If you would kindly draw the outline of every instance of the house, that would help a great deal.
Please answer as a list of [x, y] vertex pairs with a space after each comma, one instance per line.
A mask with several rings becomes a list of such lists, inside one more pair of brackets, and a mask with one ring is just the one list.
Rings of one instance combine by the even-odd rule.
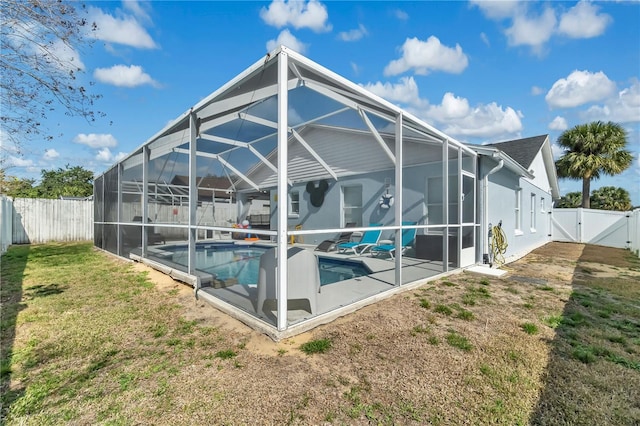
[[505, 257], [511, 261], [523, 256], [534, 249], [549, 242], [551, 237], [551, 213], [554, 200], [560, 197], [556, 170], [548, 135], [532, 137], [472, 147], [479, 154], [480, 174], [478, 178], [482, 186], [479, 209], [484, 238], [483, 251], [483, 261], [490, 251], [488, 246], [490, 241], [488, 234], [491, 226], [501, 223], [509, 242]]
[[[529, 205], [551, 208], [551, 199], [557, 196], [557, 186], [547, 137], [481, 146], [468, 146], [400, 108], [282, 45], [189, 109], [95, 181], [95, 223], [96, 245], [113, 253], [147, 263], [193, 285], [196, 296], [277, 339], [300, 332], [424, 282], [482, 262], [487, 250], [489, 224], [500, 222], [511, 239], [506, 256], [515, 256], [549, 240], [541, 212]], [[234, 223], [209, 220], [212, 214], [225, 206], [212, 200], [212, 210], [202, 210], [202, 196], [214, 189], [222, 189], [237, 201]], [[316, 245], [348, 230], [373, 243], [345, 253], [315, 253]], [[151, 227], [164, 238], [163, 245], [152, 244], [142, 229]], [[139, 244], [125, 244], [123, 232], [139, 227]], [[394, 249], [383, 256], [369, 254], [375, 243]], [[266, 216], [259, 227], [251, 228], [250, 219], [258, 213]], [[155, 220], [137, 224], [127, 218], [133, 214]], [[531, 155], [519, 158], [523, 145]], [[179, 207], [166, 201], [180, 198]], [[208, 181], [200, 176], [224, 177]]]

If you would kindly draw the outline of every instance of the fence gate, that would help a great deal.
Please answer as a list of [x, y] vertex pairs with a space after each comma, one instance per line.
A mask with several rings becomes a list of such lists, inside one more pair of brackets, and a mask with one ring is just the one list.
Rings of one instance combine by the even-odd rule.
[[575, 209], [563, 209], [553, 209], [551, 220], [552, 239], [556, 241], [586, 243], [621, 248], [629, 248], [631, 241], [631, 212], [622, 212], [579, 208]]

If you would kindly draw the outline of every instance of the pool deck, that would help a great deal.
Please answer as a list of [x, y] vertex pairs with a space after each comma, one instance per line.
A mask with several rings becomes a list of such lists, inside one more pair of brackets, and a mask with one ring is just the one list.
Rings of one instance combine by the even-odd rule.
[[[316, 309], [313, 314], [303, 309], [297, 309], [295, 303], [290, 303], [287, 318], [289, 326], [285, 334], [268, 328], [277, 325], [277, 312], [265, 303], [264, 309], [258, 313], [258, 285], [250, 285], [219, 283], [212, 274], [202, 271], [195, 271], [201, 286], [195, 294], [214, 306], [276, 339], [282, 338], [308, 329], [397, 293], [418, 286], [435, 277], [445, 275], [442, 262], [419, 259], [403, 256], [401, 274], [402, 286], [395, 286], [395, 259], [374, 257], [368, 253], [359, 255], [314, 251], [316, 245], [307, 245], [298, 243], [293, 246], [305, 248], [320, 257], [362, 262], [373, 273], [369, 275], [345, 280], [321, 286], [320, 291], [316, 296]], [[149, 247], [148, 259], [141, 258], [139, 249], [132, 250], [130, 258], [142, 262], [196, 288], [196, 279], [185, 272], [185, 266], [170, 261], [171, 252], [163, 250], [163, 246]], [[203, 244], [226, 242], [241, 245], [253, 243], [244, 241], [215, 241], [198, 241]], [[274, 243], [261, 240], [254, 243], [258, 245], [275, 247]]]
[[[288, 320], [292, 324], [348, 306], [365, 299], [391, 290], [395, 288], [395, 260], [391, 259], [377, 258], [367, 254], [361, 256], [340, 254], [335, 252], [313, 252], [319, 257], [332, 258], [362, 262], [372, 271], [371, 275], [340, 281], [322, 286], [320, 292], [317, 296], [317, 312], [313, 315], [305, 310], [290, 309], [288, 313]], [[272, 324], [276, 321], [275, 311], [266, 310], [257, 313], [257, 286], [237, 285], [221, 288], [203, 287], [200, 291], [220, 299]], [[424, 280], [442, 273], [442, 263], [403, 257], [402, 280], [403, 284]], [[316, 245], [295, 245], [313, 251]]]

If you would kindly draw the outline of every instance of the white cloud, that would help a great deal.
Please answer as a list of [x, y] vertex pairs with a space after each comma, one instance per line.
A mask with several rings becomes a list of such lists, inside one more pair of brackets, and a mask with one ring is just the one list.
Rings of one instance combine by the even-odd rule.
[[563, 117], [557, 116], [549, 123], [548, 127], [550, 130], [561, 131], [568, 129], [568, 125], [566, 119]]
[[588, 1], [583, 0], [561, 16], [559, 25], [558, 32], [573, 38], [591, 38], [603, 34], [609, 24], [613, 21], [610, 15], [604, 14], [598, 14], [599, 7]]
[[304, 28], [309, 28], [316, 32], [321, 32], [330, 31], [332, 27], [327, 21], [328, 17], [326, 6], [316, 0], [310, 0], [309, 2], [299, 1], [274, 0], [267, 8], [263, 7], [260, 12], [260, 16], [266, 24], [280, 28], [289, 25], [297, 29]]
[[98, 148], [113, 147], [117, 146], [117, 141], [112, 134], [85, 134], [81, 133], [74, 138], [73, 142], [80, 144], [86, 145], [92, 148], [96, 149]]
[[592, 106], [583, 116], [590, 121], [596, 120], [611, 121], [623, 123], [636, 122], [640, 122], [640, 81], [635, 80], [630, 87], [623, 89], [610, 98], [605, 100], [605, 104], [600, 106]]
[[382, 83], [383, 82], [369, 83], [363, 86], [364, 88], [381, 97], [389, 101], [409, 105], [416, 107], [426, 107], [429, 103], [419, 97], [419, 89], [413, 77], [402, 77], [399, 83], [393, 84], [388, 82]]
[[20, 157], [16, 156], [9, 156], [7, 163], [7, 167], [30, 167], [34, 166], [34, 164], [33, 160]]
[[397, 9], [393, 11], [394, 15], [397, 19], [405, 21], [409, 19], [409, 17], [408, 13], [402, 10], [398, 9]]
[[109, 84], [120, 87], [134, 87], [147, 84], [155, 87], [159, 87], [159, 85], [149, 74], [145, 73], [141, 66], [133, 65], [128, 66], [124, 65], [115, 65], [110, 68], [97, 68], [94, 72], [94, 78], [103, 83]]
[[493, 102], [487, 105], [481, 104], [471, 108], [466, 98], [456, 97], [453, 93], [446, 93], [443, 97], [441, 105], [431, 105], [423, 115], [442, 124], [444, 132], [456, 136], [486, 138], [506, 137], [518, 135], [523, 128], [521, 120], [524, 114], [509, 107], [504, 108]]
[[[613, 20], [608, 14], [598, 14], [599, 8], [589, 1], [583, 0], [567, 11], [563, 13], [559, 10], [561, 6], [555, 9], [551, 7], [562, 3], [551, 3], [541, 6], [536, 2], [471, 0], [471, 4], [478, 7], [486, 18], [499, 22], [506, 21], [507, 25], [504, 30], [509, 46], [529, 46], [535, 55], [542, 55], [545, 50], [545, 44], [555, 35], [562, 35], [574, 38], [589, 38], [601, 35]], [[531, 9], [543, 7], [542, 12], [536, 12]], [[561, 15], [558, 22], [557, 15]]]
[[555, 143], [553, 143], [551, 144], [552, 154], [554, 159], [559, 159], [565, 153], [564, 148]]
[[402, 52], [402, 57], [389, 63], [384, 70], [384, 75], [397, 75], [412, 69], [419, 75], [425, 75], [432, 71], [441, 71], [459, 74], [468, 66], [468, 58], [463, 52], [459, 44], [452, 48], [442, 45], [437, 37], [431, 35], [426, 41], [422, 41], [415, 38], [407, 39], [401, 48]]
[[481, 32], [480, 35], [481, 40], [482, 40], [485, 45], [490, 46], [490, 42], [488, 37], [485, 32]]
[[552, 108], [569, 108], [579, 106], [591, 102], [596, 102], [606, 98], [616, 91], [615, 84], [602, 71], [594, 73], [575, 70], [566, 79], [562, 78], [556, 81], [545, 97], [548, 105]]
[[52, 160], [60, 156], [60, 155], [55, 149], [51, 148], [52, 149], [46, 149], [44, 155], [43, 154], [43, 159], [48, 160]]
[[118, 162], [124, 159], [128, 154], [124, 152], [118, 152], [114, 157], [114, 161], [117, 162]]
[[95, 160], [96, 160], [102, 163], [107, 163], [111, 164], [112, 163], [117, 162], [123, 159], [127, 156], [127, 153], [121, 152], [115, 155], [111, 151], [109, 148], [105, 147], [101, 148], [95, 156]]
[[367, 29], [361, 23], [358, 28], [350, 30], [345, 32], [340, 32], [337, 37], [341, 40], [349, 42], [350, 41], [356, 41], [361, 39], [368, 34]]
[[273, 40], [269, 40], [266, 45], [267, 51], [271, 51], [282, 45], [290, 48], [297, 52], [301, 53], [305, 53], [307, 49], [307, 45], [298, 40], [295, 36], [293, 36], [287, 28], [279, 34], [277, 39]]
[[508, 18], [514, 16], [516, 12], [520, 7], [519, 2], [517, 1], [497, 1], [475, 0], [471, 0], [470, 3], [478, 7], [488, 19], [498, 20]]
[[100, 149], [98, 153], [95, 157], [96, 160], [102, 162], [111, 162], [113, 158], [113, 156], [109, 148], [105, 147], [101, 149]]
[[532, 86], [531, 90], [531, 94], [535, 96], [537, 96], [543, 93], [544, 93], [544, 89], [540, 87], [536, 86]]
[[540, 54], [544, 45], [551, 37], [555, 29], [557, 21], [554, 10], [550, 8], [545, 8], [544, 12], [538, 16], [528, 16], [524, 13], [518, 13], [513, 19], [512, 26], [505, 30], [509, 46], [518, 46], [523, 45], [530, 46], [536, 54]]
[[440, 122], [445, 122], [462, 118], [468, 115], [470, 111], [468, 100], [466, 98], [456, 97], [452, 92], [447, 92], [443, 97], [440, 105], [434, 105], [430, 107], [427, 113], [429, 117]]
[[123, 1], [123, 5], [124, 9], [131, 11], [135, 16], [147, 22], [151, 22], [151, 19], [147, 10], [150, 6], [150, 2], [140, 2], [136, 0], [127, 0]]
[[85, 66], [76, 50], [66, 44], [62, 40], [49, 36], [45, 28], [34, 22], [13, 22], [6, 32], [3, 27], [3, 36], [6, 36], [6, 42], [11, 44], [15, 48], [26, 53], [25, 58], [33, 58], [33, 66], [39, 67], [43, 65], [48, 65], [52, 69], [66, 72], [80, 70], [84, 70]]
[[85, 65], [80, 58], [80, 54], [75, 50], [60, 40], [56, 40], [53, 44], [47, 45], [46, 53], [40, 45], [40, 52], [45, 55], [50, 55], [58, 59], [52, 63], [57, 65], [61, 68], [69, 71], [78, 69], [83, 70], [85, 69]]
[[103, 41], [139, 48], [153, 49], [158, 47], [147, 31], [138, 21], [134, 16], [115, 17], [106, 13], [95, 7], [89, 8], [90, 20], [95, 22], [97, 26], [97, 30], [89, 32], [91, 36]]
[[354, 74], [357, 75], [360, 73], [360, 68], [357, 63], [353, 62], [350, 62], [351, 67]]

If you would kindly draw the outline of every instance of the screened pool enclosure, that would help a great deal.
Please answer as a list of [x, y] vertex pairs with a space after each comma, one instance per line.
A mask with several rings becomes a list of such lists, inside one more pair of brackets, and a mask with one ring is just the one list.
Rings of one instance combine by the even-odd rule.
[[95, 245], [114, 254], [147, 263], [193, 286], [196, 296], [276, 338], [297, 333], [433, 277], [477, 262], [478, 222], [476, 215], [476, 153], [410, 114], [286, 47], [279, 47], [186, 112], [94, 181]]

